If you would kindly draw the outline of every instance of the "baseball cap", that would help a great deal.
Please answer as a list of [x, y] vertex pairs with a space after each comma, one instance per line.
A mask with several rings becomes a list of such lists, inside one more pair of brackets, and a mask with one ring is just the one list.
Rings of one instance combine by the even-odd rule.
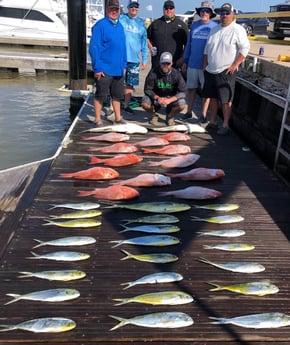
[[216, 17], [216, 13], [214, 11], [214, 6], [212, 2], [210, 1], [204, 1], [200, 4], [202, 5], [198, 8], [196, 8], [196, 11], [199, 16], [200, 16], [200, 13], [201, 9], [207, 8], [211, 10], [212, 12], [211, 16], [209, 17], [212, 18]]
[[129, 0], [128, 3], [129, 8], [130, 7], [134, 5], [139, 7], [139, 3], [138, 0]]
[[107, 3], [107, 8], [120, 8], [120, 5], [118, 0], [108, 0]]
[[172, 54], [169, 52], [163, 52], [160, 57], [160, 63], [172, 63]]
[[226, 11], [233, 12], [234, 10], [233, 5], [232, 5], [229, 3], [225, 3], [220, 7], [220, 11]]
[[174, 1], [168, 0], [169, 1], [165, 1], [164, 4], [163, 8], [171, 7], [175, 8], [175, 6]]

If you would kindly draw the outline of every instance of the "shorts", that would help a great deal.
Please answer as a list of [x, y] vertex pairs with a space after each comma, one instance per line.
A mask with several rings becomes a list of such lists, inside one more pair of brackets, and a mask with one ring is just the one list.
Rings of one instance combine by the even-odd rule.
[[205, 80], [204, 87], [202, 91], [202, 97], [207, 98], [216, 98], [220, 100], [222, 104], [228, 103], [233, 101], [235, 87], [236, 71], [232, 74], [227, 74], [226, 70], [222, 72], [217, 74], [213, 74], [205, 71]]
[[118, 76], [113, 77], [115, 76], [104, 75], [106, 76], [100, 78], [99, 80], [95, 79], [95, 99], [102, 100], [103, 102], [106, 101], [108, 96], [110, 96], [114, 99], [122, 99], [124, 96], [124, 77]]
[[[181, 106], [186, 104], [186, 100], [183, 98], [182, 98], [175, 101], [169, 104], [168, 105], [166, 108], [169, 112], [173, 107], [176, 107]], [[150, 105], [150, 106], [154, 105], [155, 109], [157, 109], [161, 107], [156, 101], [152, 100], [149, 96], [145, 95], [142, 99], [142, 103], [145, 103]]]
[[128, 62], [127, 65], [127, 67], [125, 79], [125, 85], [127, 86], [131, 86], [133, 87], [139, 85], [139, 81], [140, 65], [139, 63], [134, 63]]
[[187, 77], [186, 88], [189, 89], [196, 89], [200, 86], [202, 89], [204, 85], [204, 72], [202, 69], [188, 68], [187, 71]]

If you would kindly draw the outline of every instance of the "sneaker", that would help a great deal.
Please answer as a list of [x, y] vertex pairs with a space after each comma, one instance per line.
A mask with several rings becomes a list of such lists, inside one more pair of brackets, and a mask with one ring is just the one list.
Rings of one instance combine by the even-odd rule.
[[198, 119], [192, 117], [192, 118], [189, 119], [185, 122], [189, 123], [196, 124], [200, 122]]
[[133, 115], [134, 113], [133, 109], [128, 106], [129, 107], [127, 107], [123, 110], [130, 114]]
[[221, 127], [217, 132], [218, 135], [224, 135], [228, 134], [229, 130], [229, 127]]
[[152, 116], [151, 121], [150, 119], [149, 123], [154, 126], [159, 126], [159, 124], [158, 120], [159, 120], [158, 116]]
[[106, 116], [107, 120], [109, 120], [111, 122], [115, 122], [115, 113], [114, 112], [110, 114], [111, 115]]
[[217, 129], [218, 128], [217, 123], [212, 123], [210, 121], [206, 127], [206, 129]]
[[121, 116], [121, 119], [117, 121], [116, 119], [114, 122], [114, 124], [127, 124], [127, 123]]
[[95, 122], [95, 127], [103, 127], [104, 125], [103, 121], [101, 120], [97, 122]]
[[184, 113], [186, 114], [182, 114], [181, 117], [183, 119], [191, 119], [192, 117], [192, 113]]
[[166, 117], [166, 124], [169, 126], [175, 126], [175, 121], [173, 117], [170, 118]]
[[208, 122], [206, 119], [206, 116], [205, 118], [202, 114], [199, 119], [199, 122], [202, 124], [204, 124]]

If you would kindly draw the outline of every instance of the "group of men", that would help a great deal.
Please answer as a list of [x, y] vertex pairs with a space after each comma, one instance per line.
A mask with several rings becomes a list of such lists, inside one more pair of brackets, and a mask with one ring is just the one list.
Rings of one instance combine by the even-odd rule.
[[[121, 114], [121, 99], [124, 99], [124, 110], [128, 113], [133, 114], [133, 110], [130, 106], [130, 101], [135, 88], [139, 83], [139, 77], [140, 69], [145, 69], [148, 63], [148, 56], [150, 52], [152, 66], [145, 80], [142, 106], [151, 116], [151, 124], [155, 126], [159, 125], [158, 111], [161, 106], [166, 108], [166, 125], [174, 125], [174, 116], [183, 111], [187, 105], [187, 110], [183, 117], [184, 121], [207, 123], [207, 112], [209, 108], [210, 118], [207, 128], [217, 128], [217, 134], [223, 135], [228, 133], [237, 69], [248, 53], [250, 47], [246, 32], [241, 26], [235, 23], [233, 6], [229, 3], [222, 4], [220, 11], [220, 23], [211, 20], [216, 16], [213, 3], [209, 1], [203, 1], [196, 11], [200, 19], [193, 22], [189, 31], [186, 24], [175, 16], [175, 3], [171, 0], [165, 1], [163, 7], [163, 16], [153, 21], [147, 29], [143, 20], [138, 17], [139, 5], [139, 0], [129, 0], [126, 14], [120, 14], [119, 0], [108, 0], [106, 6], [106, 16], [94, 25], [89, 49], [95, 78], [95, 84], [96, 88], [94, 102], [96, 126], [102, 126], [101, 113], [104, 101], [110, 96], [115, 123], [126, 123]], [[203, 101], [202, 113], [198, 119], [192, 111], [196, 93], [200, 88]], [[220, 105], [223, 113], [223, 127], [217, 127], [217, 112]]]

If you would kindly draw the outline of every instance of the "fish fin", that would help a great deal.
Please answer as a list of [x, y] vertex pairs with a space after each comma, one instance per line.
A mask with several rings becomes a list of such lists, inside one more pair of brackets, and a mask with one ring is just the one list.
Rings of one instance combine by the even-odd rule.
[[4, 304], [5, 305], [6, 305], [16, 302], [21, 299], [22, 296], [18, 294], [6, 294], [7, 296], [12, 297], [13, 297], [13, 300], [10, 301]]
[[18, 276], [18, 278], [23, 278], [30, 277], [34, 274], [32, 272], [28, 272], [22, 271], [17, 273], [22, 274], [21, 276]]
[[216, 321], [212, 321], [211, 324], [225, 324], [229, 323], [228, 320], [229, 319], [218, 317], [210, 317], [208, 318]]
[[85, 196], [89, 196], [94, 194], [94, 192], [92, 191], [78, 191], [77, 197], [78, 196], [80, 197]]
[[112, 300], [120, 303], [113, 304], [116, 306], [118, 306], [123, 305], [128, 303], [127, 299], [113, 299]]
[[216, 284], [212, 282], [208, 282], [206, 283], [213, 286], [214, 287], [208, 290], [210, 291], [219, 291], [224, 289], [218, 284]]
[[73, 177], [73, 174], [71, 173], [63, 173], [59, 174], [59, 177], [62, 178], [69, 178]]
[[209, 260], [202, 257], [198, 258], [197, 260], [204, 263], [211, 264], [211, 262]]
[[31, 251], [31, 255], [32, 253], [33, 257], [25, 257], [28, 259], [39, 259], [39, 255]]
[[202, 232], [197, 232], [195, 233], [199, 236], [204, 236], [204, 233]]
[[133, 255], [125, 250], [121, 250], [121, 252], [122, 252], [127, 256], [122, 258], [120, 259], [122, 260], [124, 260], [128, 259], [133, 258]]
[[17, 325], [12, 325], [0, 324], [0, 328], [3, 328], [1, 329], [0, 330], [0, 332], [4, 332], [13, 330], [17, 329]]
[[121, 245], [123, 241], [121, 240], [112, 240], [114, 241], [109, 241], [109, 243], [115, 243], [115, 245], [110, 248], [114, 248], [117, 247]]
[[91, 165], [102, 163], [104, 160], [100, 158], [93, 156], [92, 157], [91, 156], [88, 164]]
[[49, 205], [52, 206], [47, 210], [51, 210], [54, 209], [58, 207], [58, 205], [54, 204]]
[[46, 220], [48, 222], [41, 225], [45, 226], [50, 225], [55, 225], [55, 222], [52, 220], [48, 220], [50, 219]]
[[134, 285], [130, 282], [125, 282], [127, 283], [122, 283], [119, 285], [123, 285], [121, 286], [128, 285], [123, 288], [123, 290], [124, 290], [128, 289]]
[[196, 221], [202, 221], [202, 219], [196, 216], [191, 216], [191, 220]]
[[109, 330], [112, 331], [125, 325], [128, 323], [128, 320], [123, 318], [112, 315], [108, 315], [112, 318], [120, 322], [118, 323], [120, 324], [118, 324]]
[[203, 245], [203, 248], [206, 249], [212, 249], [212, 246], [208, 245]]
[[127, 224], [120, 224], [120, 227], [121, 225], [124, 229], [121, 231], [119, 231], [119, 233], [123, 233], [129, 231], [129, 228], [125, 225]]

